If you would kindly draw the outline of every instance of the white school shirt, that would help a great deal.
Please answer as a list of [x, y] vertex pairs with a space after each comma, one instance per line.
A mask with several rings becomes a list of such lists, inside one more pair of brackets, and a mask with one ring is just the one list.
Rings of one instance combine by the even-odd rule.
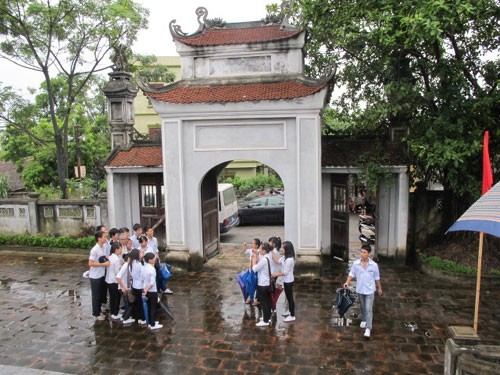
[[283, 257], [280, 260], [280, 261], [282, 265], [282, 273], [284, 273], [283, 280], [284, 283], [289, 283], [294, 282], [294, 272], [295, 258], [291, 257], [287, 258]]
[[270, 284], [270, 275], [268, 269], [268, 260], [271, 264], [273, 261], [270, 254], [268, 253], [260, 259], [258, 263], [252, 267], [252, 270], [259, 273], [258, 280], [258, 285], [261, 286], [269, 286]]
[[131, 264], [132, 268], [131, 272], [132, 282], [132, 288], [141, 290], [143, 286], [142, 274], [142, 270], [143, 266], [139, 261], [135, 260], [133, 260]]
[[[96, 245], [91, 249], [89, 257], [89, 260], [93, 260], [94, 262], [99, 263], [99, 259], [100, 257], [105, 255], [104, 252], [104, 248], [100, 246], [97, 242]], [[96, 279], [97, 279], [101, 278], [105, 276], [106, 267], [99, 267], [91, 266], [90, 269], [89, 274], [89, 278]]]
[[109, 258], [110, 254], [110, 251], [111, 247], [110, 240], [106, 240], [103, 246], [104, 251], [104, 255], [108, 256]]
[[156, 279], [156, 271], [154, 267], [150, 264], [149, 263], [145, 263], [142, 269], [143, 290], [144, 289], [149, 285], [151, 284], [152, 286], [149, 290], [149, 292], [157, 292]]
[[148, 247], [150, 247], [155, 255], [158, 253], [158, 242], [156, 237], [152, 237], [151, 240], [148, 236]]
[[362, 265], [361, 259], [354, 261], [350, 271], [349, 276], [356, 279], [356, 293], [366, 295], [374, 294], [376, 290], [376, 286], [375, 281], [380, 280], [380, 277], [378, 265], [370, 258], [368, 258], [368, 264], [365, 270]]
[[125, 262], [121, 267], [119, 271], [116, 275], [116, 278], [119, 278], [126, 287], [128, 289], [130, 289], [131, 286], [129, 284], [129, 263], [127, 262]]
[[131, 236], [130, 239], [132, 242], [132, 249], [139, 249], [140, 245], [137, 237], [135, 234]]
[[105, 280], [107, 284], [117, 283], [116, 276], [119, 271], [120, 271], [121, 265], [121, 261], [118, 255], [114, 253], [110, 255], [109, 260], [110, 264], [106, 268], [106, 273]]
[[[271, 273], [274, 274], [279, 273], [281, 269], [281, 265], [275, 262], [274, 259], [271, 254], [271, 265], [270, 263]], [[279, 249], [274, 248], [272, 251], [277, 256], [278, 260], [281, 256], [278, 250]]]

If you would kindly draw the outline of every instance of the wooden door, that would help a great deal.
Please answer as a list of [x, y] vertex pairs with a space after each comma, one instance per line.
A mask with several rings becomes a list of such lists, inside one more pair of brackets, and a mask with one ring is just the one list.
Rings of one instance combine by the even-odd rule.
[[331, 193], [331, 243], [332, 255], [343, 259], [347, 261], [349, 256], [349, 221], [348, 198], [348, 174], [332, 174]]
[[140, 223], [143, 227], [147, 225], [154, 228], [154, 234], [158, 241], [159, 248], [164, 248], [166, 245], [165, 209], [163, 174], [159, 173], [151, 174], [143, 174], [139, 175], [140, 210]]
[[218, 195], [218, 186], [217, 181], [218, 171], [214, 169], [208, 172], [203, 181], [201, 187], [202, 220], [203, 246], [203, 252], [204, 260], [206, 261], [218, 254], [220, 245], [219, 240]]

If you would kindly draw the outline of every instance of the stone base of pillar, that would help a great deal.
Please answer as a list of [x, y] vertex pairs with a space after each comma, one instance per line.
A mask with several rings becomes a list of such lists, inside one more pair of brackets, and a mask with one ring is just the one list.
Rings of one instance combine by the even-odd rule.
[[294, 270], [294, 275], [307, 276], [320, 276], [320, 272], [323, 264], [323, 255], [319, 254], [301, 254], [297, 255]]

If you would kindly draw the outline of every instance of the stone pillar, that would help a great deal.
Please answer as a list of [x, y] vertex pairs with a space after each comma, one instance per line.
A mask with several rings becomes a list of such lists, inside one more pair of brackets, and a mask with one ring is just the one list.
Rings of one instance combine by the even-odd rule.
[[39, 193], [32, 192], [28, 194], [28, 207], [29, 229], [29, 233], [32, 235], [38, 234], [39, 232], [38, 203], [38, 199], [40, 195]]
[[134, 126], [134, 99], [139, 91], [133, 87], [131, 80], [132, 74], [122, 71], [114, 71], [109, 73], [110, 79], [103, 91], [108, 99], [108, 120], [111, 127], [111, 147], [113, 150], [118, 147], [123, 148], [127, 148], [131, 142], [131, 136]]

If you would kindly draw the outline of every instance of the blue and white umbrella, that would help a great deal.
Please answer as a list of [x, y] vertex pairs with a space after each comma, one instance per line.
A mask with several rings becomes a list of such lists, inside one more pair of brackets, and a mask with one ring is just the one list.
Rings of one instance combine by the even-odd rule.
[[483, 241], [483, 232], [495, 236], [500, 237], [500, 181], [490, 189], [483, 195], [449, 228], [447, 232], [454, 231], [473, 231], [480, 232], [476, 288], [476, 293], [475, 308], [473, 326], [476, 333], [478, 328], [478, 318], [481, 276], [482, 261]]
[[500, 182], [495, 185], [475, 202], [447, 231], [474, 231], [486, 233], [495, 236], [500, 237]]

